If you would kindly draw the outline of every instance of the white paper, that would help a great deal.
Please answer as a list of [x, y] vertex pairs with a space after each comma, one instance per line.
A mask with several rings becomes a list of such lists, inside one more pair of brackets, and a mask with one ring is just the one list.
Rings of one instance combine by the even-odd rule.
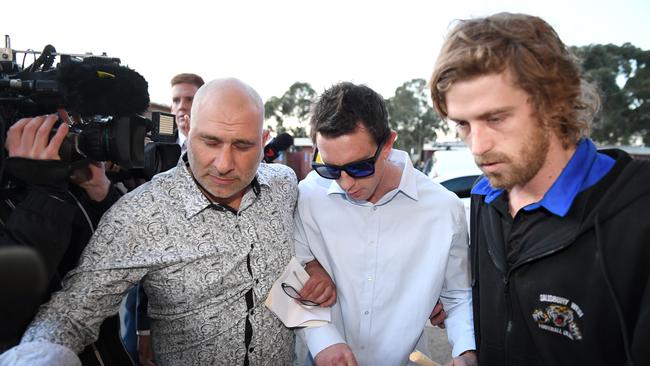
[[300, 291], [309, 278], [309, 275], [295, 257], [293, 257], [282, 274], [275, 282], [264, 304], [282, 321], [284, 325], [291, 328], [296, 327], [306, 327], [321, 326], [331, 322], [331, 308], [325, 308], [318, 306], [308, 306], [304, 305], [287, 295], [282, 288], [282, 283], [286, 283]]

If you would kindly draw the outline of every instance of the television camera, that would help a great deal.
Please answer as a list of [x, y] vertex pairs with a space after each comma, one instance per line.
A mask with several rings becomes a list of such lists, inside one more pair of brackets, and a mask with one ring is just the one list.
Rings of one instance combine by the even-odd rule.
[[[53, 113], [68, 117], [58, 123], [67, 123], [71, 126], [59, 152], [63, 161], [70, 163], [71, 168], [89, 161], [110, 161], [127, 170], [144, 170], [143, 176], [148, 179], [153, 175], [174, 166], [177, 160], [176, 149], [172, 146], [178, 134], [173, 115], [154, 113], [151, 120], [141, 116], [149, 107], [148, 83], [139, 73], [121, 64], [120, 59], [102, 55], [57, 53], [53, 46], [47, 45], [41, 52], [13, 50], [10, 45], [10, 37], [6, 35], [4, 48], [0, 48], [0, 146], [4, 146], [7, 130], [20, 118]], [[146, 149], [149, 156], [145, 157], [145, 135], [155, 144]], [[24, 66], [25, 59], [33, 55], [34, 61], [30, 66]], [[4, 150], [0, 148], [0, 161], [5, 162]], [[19, 66], [18, 59], [22, 54], [22, 61]]]

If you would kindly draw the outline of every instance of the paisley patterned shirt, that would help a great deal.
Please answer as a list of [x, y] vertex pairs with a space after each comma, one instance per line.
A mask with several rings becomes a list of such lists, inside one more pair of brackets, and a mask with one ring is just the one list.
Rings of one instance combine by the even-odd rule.
[[22, 341], [46, 341], [61, 344], [77, 352], [97, 338], [101, 320], [117, 312], [124, 294], [141, 279], [149, 300], [148, 313], [152, 320], [151, 331], [157, 365], [290, 365], [293, 354], [293, 332], [285, 327], [263, 304], [266, 295], [292, 256], [293, 238], [293, 213], [297, 196], [297, 180], [292, 170], [280, 164], [260, 164], [256, 177], [244, 196], [238, 212], [210, 202], [201, 192], [181, 159], [177, 167], [156, 177], [121, 199], [106, 213], [80, 259], [79, 266], [66, 277], [63, 290], [55, 294], [49, 303], [43, 307], [25, 334]]

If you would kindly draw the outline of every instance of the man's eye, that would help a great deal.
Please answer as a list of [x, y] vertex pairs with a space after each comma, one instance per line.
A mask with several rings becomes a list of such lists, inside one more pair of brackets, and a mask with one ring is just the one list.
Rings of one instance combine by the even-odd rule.
[[217, 146], [218, 142], [217, 142], [213, 140], [203, 140], [205, 145], [208, 146]]
[[461, 121], [456, 121], [455, 123], [455, 127], [458, 129], [465, 129], [469, 127], [469, 124], [467, 122]]
[[234, 145], [236, 149], [244, 151], [249, 149], [254, 145], [249, 144], [245, 144], [243, 143], [241, 144], [236, 144]]

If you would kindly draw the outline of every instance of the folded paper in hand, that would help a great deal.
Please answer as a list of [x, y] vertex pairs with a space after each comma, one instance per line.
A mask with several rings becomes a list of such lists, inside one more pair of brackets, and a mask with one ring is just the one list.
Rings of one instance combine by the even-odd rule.
[[310, 327], [321, 326], [331, 322], [331, 308], [325, 308], [318, 306], [307, 306], [292, 298], [283, 290], [282, 283], [285, 283], [300, 291], [309, 278], [308, 274], [294, 256], [282, 274], [275, 282], [264, 304], [288, 327]]

